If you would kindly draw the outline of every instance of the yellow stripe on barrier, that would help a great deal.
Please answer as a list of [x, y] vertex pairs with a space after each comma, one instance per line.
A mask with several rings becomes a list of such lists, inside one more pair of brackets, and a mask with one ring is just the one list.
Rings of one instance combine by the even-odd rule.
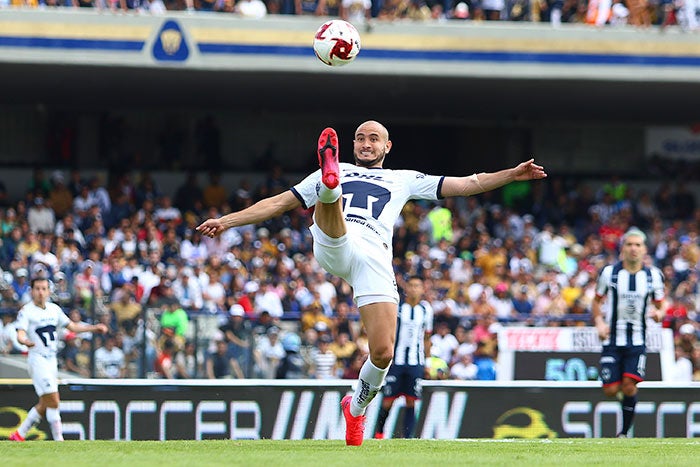
[[50, 23], [8, 22], [0, 22], [0, 35], [4, 36], [72, 39], [83, 39], [112, 40], [116, 39], [125, 40], [147, 40], [153, 28], [151, 26], [121, 25], [90, 24]]
[[32, 385], [32, 380], [27, 378], [0, 378], [0, 385]]
[[[675, 42], [671, 43], [661, 42], [628, 40], [624, 41], [614, 40], [551, 39], [541, 38], [498, 38], [459, 36], [383, 34], [382, 34], [362, 34], [362, 48], [405, 50], [478, 51], [531, 53], [573, 53], [596, 54], [636, 54], [668, 56], [700, 56], [700, 42]], [[226, 44], [297, 46], [312, 45], [313, 35], [304, 31], [259, 30], [227, 28], [192, 28], [187, 31], [195, 42]]]

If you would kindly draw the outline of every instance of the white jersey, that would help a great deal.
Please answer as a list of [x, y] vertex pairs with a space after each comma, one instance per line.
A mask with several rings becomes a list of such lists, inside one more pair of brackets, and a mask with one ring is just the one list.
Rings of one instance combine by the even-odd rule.
[[47, 357], [56, 357], [58, 340], [58, 332], [70, 323], [69, 318], [57, 304], [49, 302], [46, 304], [44, 309], [34, 304], [34, 302], [29, 302], [20, 309], [16, 322], [17, 329], [23, 329], [27, 334], [27, 336], [35, 345], [29, 349], [29, 355], [35, 354]]
[[660, 270], [654, 267], [645, 267], [633, 275], [623, 268], [621, 262], [603, 268], [599, 276], [595, 293], [600, 297], [607, 294], [604, 315], [605, 321], [610, 325], [610, 338], [602, 343], [603, 345], [630, 346], [628, 345], [640, 346], [645, 344], [646, 326], [646, 312], [650, 299], [658, 302], [665, 298], [663, 275]]
[[[438, 200], [444, 177], [428, 175], [412, 170], [397, 170], [377, 168], [366, 168], [347, 163], [340, 163], [343, 210], [348, 231], [355, 231], [366, 237], [379, 236], [384, 244], [391, 248], [393, 231], [396, 222], [406, 202], [412, 199]], [[305, 178], [291, 189], [306, 209], [315, 205], [318, 199], [317, 186], [320, 182], [321, 170], [319, 169]]]
[[126, 365], [124, 352], [119, 347], [114, 347], [110, 350], [108, 350], [104, 347], [99, 347], [95, 352], [95, 364], [98, 377], [115, 378], [120, 378], [122, 369]]
[[405, 302], [400, 304], [398, 311], [397, 333], [393, 364], [398, 365], [425, 365], [425, 357], [424, 340], [427, 333], [432, 333], [433, 327], [433, 310], [431, 306], [427, 301], [424, 300], [413, 306]]

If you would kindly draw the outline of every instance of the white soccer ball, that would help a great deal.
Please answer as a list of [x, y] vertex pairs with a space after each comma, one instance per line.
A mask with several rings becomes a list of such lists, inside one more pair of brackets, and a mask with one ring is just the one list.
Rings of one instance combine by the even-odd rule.
[[325, 64], [331, 66], [342, 66], [347, 64], [354, 60], [359, 53], [361, 48], [359, 31], [349, 22], [335, 19], [327, 22], [320, 26], [315, 35], [314, 40], [314, 50], [317, 57]]

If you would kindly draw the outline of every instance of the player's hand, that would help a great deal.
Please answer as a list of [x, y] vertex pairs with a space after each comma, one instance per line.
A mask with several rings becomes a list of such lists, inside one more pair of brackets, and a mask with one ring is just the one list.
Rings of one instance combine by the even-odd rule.
[[101, 323], [95, 325], [95, 331], [93, 331], [100, 334], [104, 334], [108, 333], [109, 329], [105, 324]]
[[34, 347], [35, 345], [35, 343], [30, 340], [25, 340], [21, 341], [18, 339], [17, 341], [21, 344], [29, 348]]
[[600, 340], [605, 340], [609, 338], [610, 334], [610, 329], [609, 325], [605, 324], [598, 324], [600, 325], [596, 325], [596, 329], [597, 329]]
[[515, 176], [514, 180], [519, 181], [531, 180], [538, 179], [546, 178], [547, 175], [543, 167], [534, 163], [534, 158], [524, 162], [515, 167], [514, 172]]
[[209, 219], [204, 222], [195, 229], [200, 232], [204, 235], [213, 238], [223, 233], [226, 229], [223, 224], [220, 219]]

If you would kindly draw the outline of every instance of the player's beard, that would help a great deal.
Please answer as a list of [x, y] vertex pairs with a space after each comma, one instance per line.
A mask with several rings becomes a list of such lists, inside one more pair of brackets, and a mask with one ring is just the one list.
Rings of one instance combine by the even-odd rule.
[[378, 156], [370, 160], [366, 159], [362, 160], [359, 159], [356, 154], [354, 155], [355, 163], [358, 166], [369, 168], [372, 167], [382, 167], [383, 163], [386, 153], [386, 151], [382, 151]]

